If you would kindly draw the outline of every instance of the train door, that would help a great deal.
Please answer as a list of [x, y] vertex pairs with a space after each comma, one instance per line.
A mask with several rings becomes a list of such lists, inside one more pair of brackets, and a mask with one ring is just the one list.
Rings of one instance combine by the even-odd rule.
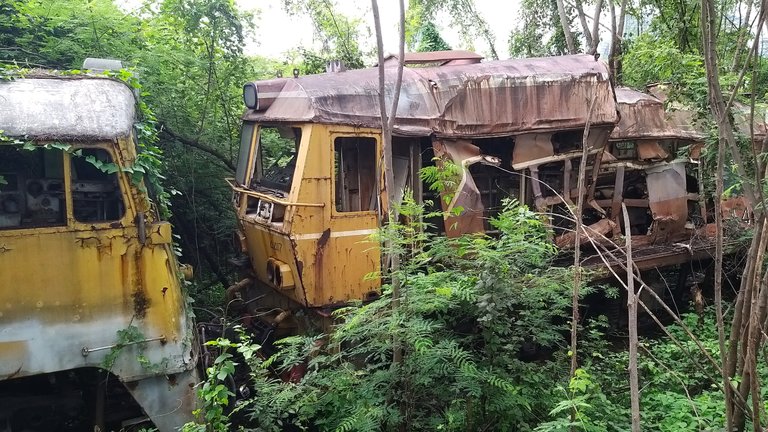
[[331, 303], [368, 298], [378, 291], [379, 281], [365, 277], [374, 269], [379, 268], [380, 252], [376, 244], [368, 239], [379, 227], [379, 174], [377, 168], [380, 151], [379, 135], [355, 132], [331, 132], [330, 137], [332, 153], [331, 162], [331, 208], [328, 228], [321, 233], [316, 248], [314, 267], [324, 273], [319, 291]]

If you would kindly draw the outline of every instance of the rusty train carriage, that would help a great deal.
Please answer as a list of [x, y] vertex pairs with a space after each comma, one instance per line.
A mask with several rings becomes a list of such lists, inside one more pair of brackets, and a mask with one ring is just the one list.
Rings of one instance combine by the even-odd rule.
[[[191, 419], [195, 403], [197, 347], [191, 319], [187, 315], [171, 241], [170, 225], [157, 217], [144, 194], [123, 171], [137, 157], [134, 132], [135, 97], [125, 84], [107, 78], [38, 76], [0, 83], [0, 128], [6, 136], [31, 141], [37, 148], [21, 149], [19, 145], [0, 145], [0, 298], [0, 429], [12, 431], [118, 429], [149, 417], [161, 431], [171, 431]], [[118, 332], [135, 326], [143, 336], [122, 348], [108, 372], [104, 368], [106, 358], [120, 341]], [[115, 173], [98, 170], [89, 160], [115, 165]], [[71, 152], [58, 149], [50, 143], [70, 144]], [[141, 365], [139, 355], [150, 365]]]
[[[585, 195], [584, 231], [596, 242], [623, 242], [622, 235], [632, 233], [637, 263], [641, 271], [707, 259], [714, 251], [706, 204], [699, 194], [698, 156], [705, 136], [684, 115], [667, 114], [661, 101], [648, 94], [611, 86], [605, 64], [583, 55], [405, 69], [393, 140], [393, 169], [397, 190], [409, 187], [418, 199], [438, 200], [446, 211], [461, 206], [462, 214], [448, 217], [437, 227], [449, 237], [489, 230], [487, 219], [498, 211], [503, 197], [513, 197], [550, 217], [554, 241], [562, 249], [572, 248], [575, 234], [569, 212], [581, 193]], [[230, 297], [261, 298], [251, 304], [251, 313], [270, 308], [272, 329], [286, 317], [285, 309], [307, 307], [319, 310], [348, 301], [376, 296], [380, 281], [364, 276], [381, 268], [380, 251], [365, 239], [380, 225], [387, 200], [379, 186], [381, 154], [376, 69], [372, 69], [248, 83], [243, 91], [247, 106], [237, 178], [231, 180], [239, 218], [241, 246], [249, 257], [253, 275], [230, 289]], [[418, 179], [419, 168], [450, 159], [461, 171], [460, 185], [451, 203], [431, 194]], [[581, 192], [576, 188], [583, 145], [587, 145], [587, 189]], [[387, 68], [387, 100], [391, 99], [395, 69]], [[630, 227], [623, 227], [621, 205], [629, 207]], [[586, 265], [603, 265], [598, 257], [587, 257]], [[582, 143], [587, 123], [590, 129], [586, 143]], [[275, 146], [290, 150], [285, 154], [275, 152]], [[687, 146], [690, 156], [679, 156]]]
[[[592, 231], [609, 238], [616, 238], [630, 232], [639, 259], [637, 263], [641, 270], [677, 264], [706, 257], [711, 251], [711, 240], [701, 231], [707, 220], [706, 207], [699, 193], [698, 155], [703, 146], [704, 134], [683, 118], [671, 116], [665, 110], [662, 102], [651, 95], [619, 86], [615, 90], [621, 119], [610, 135], [607, 150], [601, 159], [593, 193], [589, 197], [588, 205], [604, 218], [592, 224]], [[621, 210], [622, 203], [627, 206], [631, 227], [624, 227]], [[560, 247], [567, 247], [569, 242], [561, 242]]]
[[[614, 90], [605, 65], [588, 55], [567, 56], [405, 69], [393, 140], [393, 169], [397, 190], [409, 187], [418, 199], [433, 198], [419, 180], [418, 169], [448, 159], [460, 167], [462, 179], [452, 202], [439, 199], [445, 209], [462, 206], [463, 214], [446, 218], [438, 227], [449, 236], [489, 230], [487, 219], [498, 211], [503, 198], [511, 197], [551, 216], [555, 241], [564, 249], [573, 243], [572, 221], [562, 216], [582, 192], [586, 195], [585, 225], [597, 241], [616, 239], [627, 229], [617, 220], [622, 201], [632, 209], [631, 233], [638, 238], [637, 263], [645, 269], [704, 258], [711, 250], [711, 241], [705, 239], [691, 248], [675, 244], [693, 239], [702, 223], [694, 224], [697, 207], [697, 160], [676, 158], [677, 150], [683, 145], [700, 143], [702, 136], [684, 123], [671, 122], [657, 98], [625, 89]], [[243, 137], [236, 179], [231, 179], [239, 221], [241, 246], [249, 257], [253, 276], [230, 288], [230, 297], [260, 298], [250, 304], [251, 313], [274, 311], [265, 315], [273, 327], [285, 318], [287, 309], [307, 307], [319, 310], [348, 301], [376, 296], [380, 281], [364, 276], [381, 268], [380, 249], [365, 240], [379, 225], [386, 207], [386, 196], [379, 187], [381, 153], [378, 104], [378, 70], [368, 69], [250, 83], [243, 88], [247, 109], [243, 117]], [[582, 147], [588, 146], [587, 191], [576, 190]], [[391, 100], [395, 68], [386, 69], [387, 99]], [[590, 128], [586, 144], [582, 143], [586, 125]]]

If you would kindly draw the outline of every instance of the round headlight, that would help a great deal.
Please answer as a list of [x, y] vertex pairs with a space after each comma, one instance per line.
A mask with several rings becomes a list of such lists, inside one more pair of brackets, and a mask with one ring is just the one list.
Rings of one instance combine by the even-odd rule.
[[250, 109], [258, 109], [258, 95], [257, 86], [253, 83], [249, 83], [244, 85], [243, 92], [243, 97], [245, 105]]

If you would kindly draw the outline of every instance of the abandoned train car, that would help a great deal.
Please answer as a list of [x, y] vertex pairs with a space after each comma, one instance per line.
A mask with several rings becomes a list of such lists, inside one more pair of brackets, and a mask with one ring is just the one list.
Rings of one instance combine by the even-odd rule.
[[[567, 215], [582, 193], [585, 199], [584, 232], [597, 242], [623, 241], [622, 235], [630, 233], [637, 239], [636, 264], [643, 270], [708, 258], [712, 250], [712, 239], [699, 237], [706, 220], [698, 206], [697, 159], [677, 157], [680, 147], [700, 145], [703, 136], [691, 127], [670, 120], [661, 102], [649, 95], [612, 86], [606, 65], [587, 55], [484, 62], [463, 59], [460, 65], [428, 58], [439, 67], [406, 67], [394, 126], [393, 149], [394, 186], [400, 194], [407, 186], [418, 200], [431, 198], [446, 210], [461, 206], [462, 214], [446, 216], [438, 228], [448, 236], [489, 231], [488, 218], [498, 212], [503, 198], [512, 197], [547, 216], [551, 221], [554, 241], [563, 249], [573, 248], [573, 222]], [[259, 309], [272, 328], [283, 322], [291, 309], [310, 308], [320, 312], [348, 301], [376, 297], [380, 282], [364, 276], [381, 268], [380, 250], [364, 240], [379, 227], [388, 206], [381, 186], [381, 136], [378, 103], [378, 69], [367, 69], [248, 83], [244, 89], [246, 109], [236, 178], [229, 180], [234, 192], [241, 246], [250, 259], [251, 276], [230, 288], [229, 296], [260, 300], [249, 304], [254, 315]], [[419, 180], [419, 169], [437, 163], [454, 163], [462, 175], [451, 202], [436, 198]], [[587, 154], [586, 190], [576, 188], [582, 154]], [[391, 101], [396, 69], [386, 69], [386, 98]], [[631, 209], [631, 227], [624, 227], [619, 217], [622, 202]], [[602, 265], [601, 261], [587, 259], [586, 264]]]
[[142, 181], [132, 180], [128, 172], [136, 159], [136, 99], [127, 84], [101, 76], [60, 76], [38, 73], [0, 83], [0, 227], [0, 431], [68, 431], [121, 430], [151, 420], [160, 431], [172, 431], [191, 419], [196, 405], [197, 347], [193, 323], [186, 311], [186, 298], [181, 289], [169, 222], [161, 221]]
[[[679, 264], [708, 257], [711, 252], [712, 243], [702, 230], [708, 219], [702, 197], [699, 193], [700, 175], [698, 157], [704, 144], [705, 134], [680, 117], [670, 116], [661, 101], [648, 94], [627, 88], [617, 87], [616, 94], [620, 119], [609, 138], [609, 143], [599, 163], [594, 189], [589, 197], [590, 211], [595, 211], [602, 217], [590, 227], [590, 231], [600, 237], [619, 239], [623, 235], [630, 234], [639, 259], [638, 266], [642, 270]], [[624, 226], [621, 210], [622, 203], [628, 208], [630, 228]], [[561, 241], [558, 246], [568, 247], [570, 243]]]

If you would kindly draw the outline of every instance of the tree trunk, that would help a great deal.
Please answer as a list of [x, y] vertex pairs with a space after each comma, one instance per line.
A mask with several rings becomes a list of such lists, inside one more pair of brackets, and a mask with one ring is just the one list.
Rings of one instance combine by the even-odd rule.
[[565, 8], [564, 0], [556, 0], [558, 12], [565, 38], [567, 47], [569, 54], [576, 54], [575, 44], [572, 32], [570, 26], [568, 17]]
[[622, 205], [626, 235], [627, 273], [627, 295], [629, 346], [629, 365], [628, 365], [630, 381], [631, 413], [631, 428], [632, 432], [640, 432], [639, 376], [638, 378], [637, 351], [638, 345], [637, 322], [637, 295], [634, 285], [634, 265], [632, 255], [632, 243], [630, 229], [630, 221], [625, 202]]
[[[393, 91], [392, 107], [388, 114], [385, 95], [386, 87], [382, 32], [377, 0], [371, 0], [376, 35], [379, 73], [379, 93], [378, 98], [381, 118], [382, 134], [382, 146], [383, 160], [380, 166], [384, 174], [384, 189], [386, 193], [387, 201], [386, 206], [388, 223], [397, 223], [398, 217], [398, 210], [394, 207], [397, 192], [394, 181], [392, 147], [392, 132], [396, 117], [402, 81], [405, 53], [405, 9], [404, 0], [399, 0], [399, 53], [396, 82]], [[399, 278], [400, 260], [399, 254], [395, 252], [389, 255], [389, 271], [392, 287], [392, 308], [394, 314], [400, 309], [401, 293], [401, 282]], [[399, 367], [403, 359], [403, 350], [400, 339], [395, 336], [393, 340], [393, 354], [392, 363], [394, 367]], [[406, 406], [400, 402], [401, 419], [407, 419]], [[407, 421], [401, 421], [398, 429], [407, 430]], [[394, 249], [389, 246], [390, 252]]]
[[[588, 25], [582, 2], [582, 0], [576, 0], [574, 2], [578, 17], [582, 27], [583, 32], [586, 42], [588, 48], [588, 52], [591, 52], [593, 45], [593, 40], [592, 33]], [[599, 5], [595, 8], [599, 10]]]
[[600, 17], [604, 1], [602, 0], [597, 0], [595, 7], [595, 12], [593, 18], [592, 37], [593, 44], [588, 52], [588, 53], [593, 55], [597, 52], [597, 48], [599, 44], [600, 40], [599, 35], [599, 29]]

